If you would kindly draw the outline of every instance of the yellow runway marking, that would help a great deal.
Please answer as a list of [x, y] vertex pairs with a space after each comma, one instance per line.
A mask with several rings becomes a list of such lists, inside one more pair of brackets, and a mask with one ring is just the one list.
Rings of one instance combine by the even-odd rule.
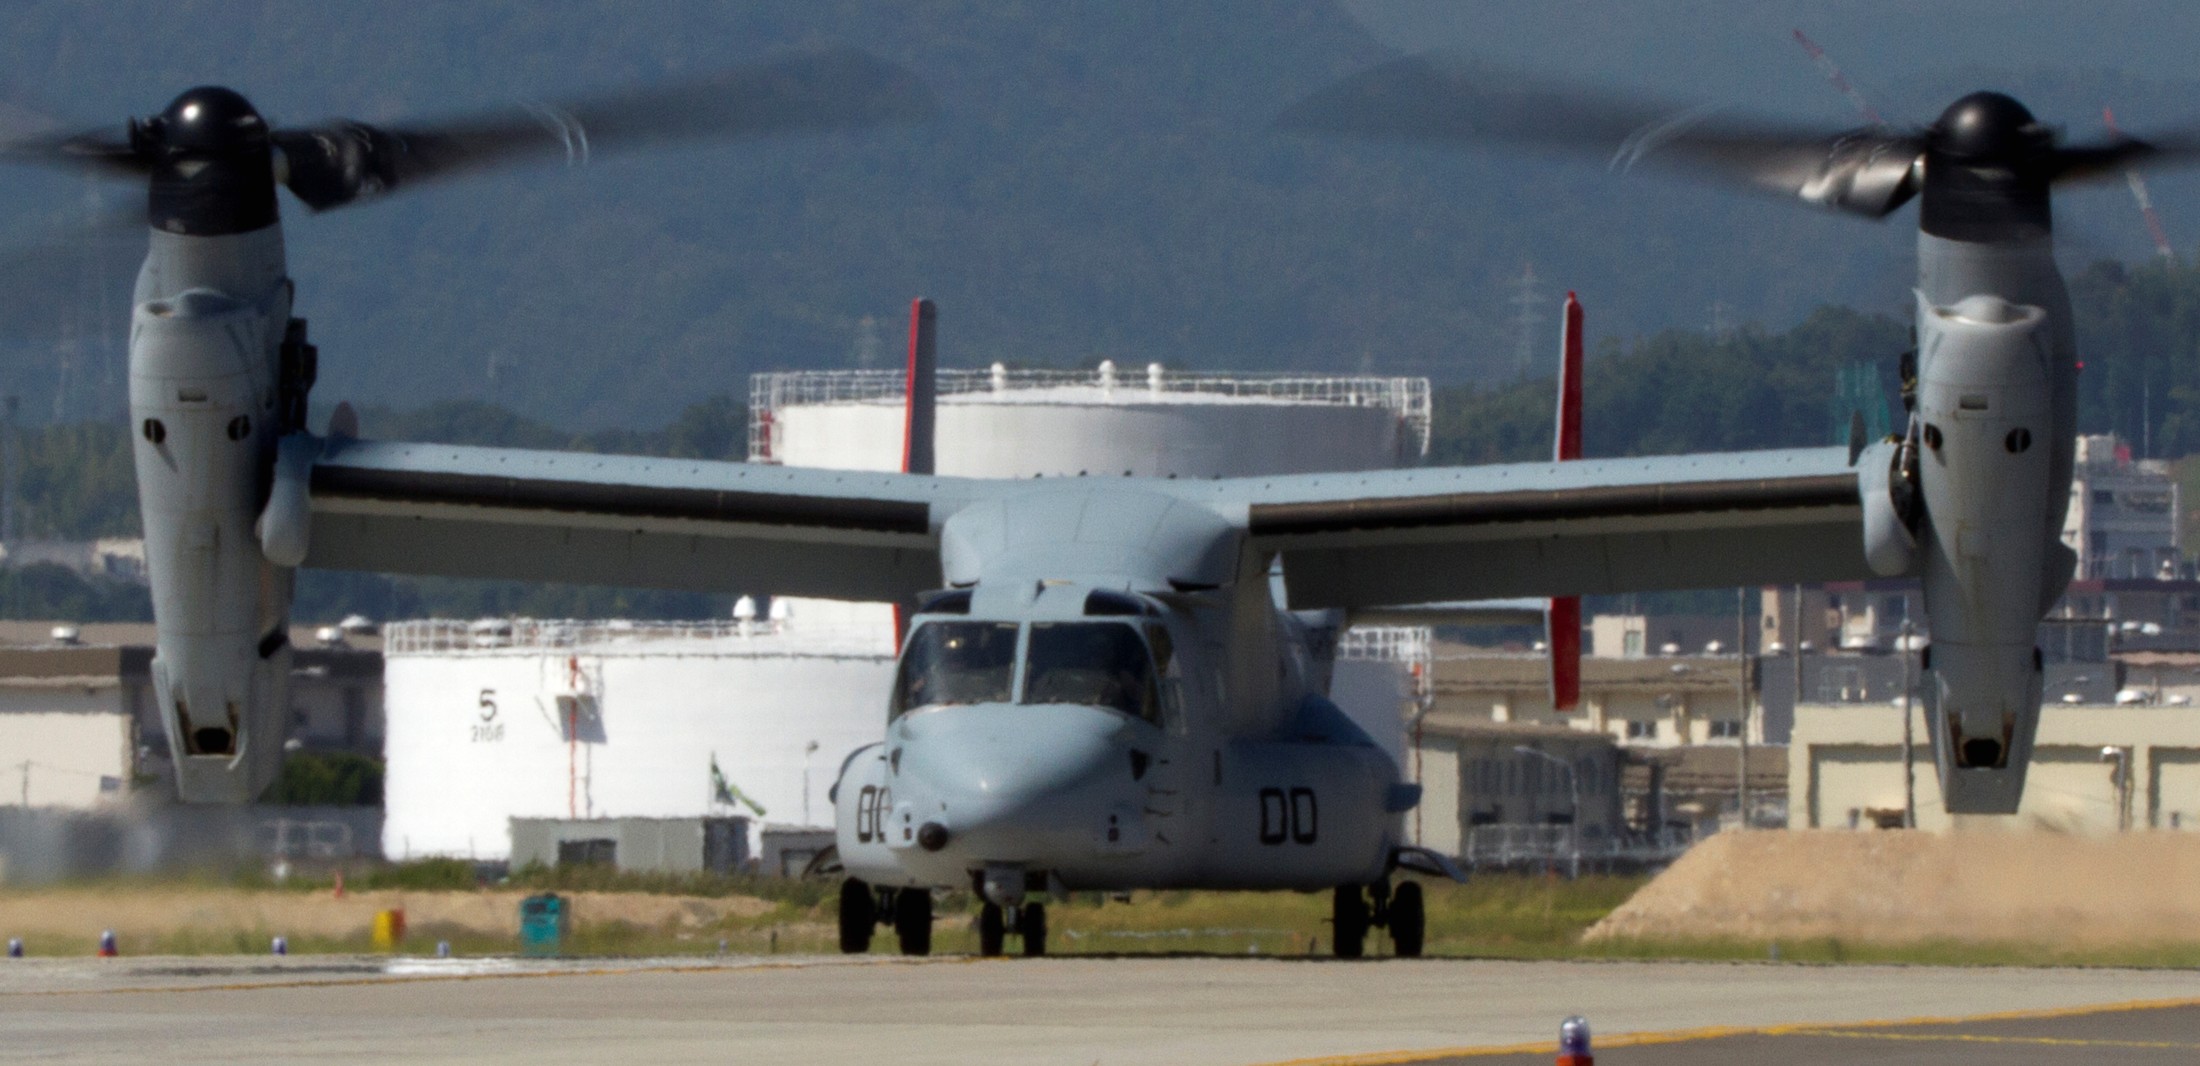
[[2088, 1048], [2163, 1049], [2200, 1050], [2200, 1043], [2184, 1042], [2002, 1036], [1970, 1034], [1907, 1034], [1828, 1029], [1824, 1030], [1800, 1030], [1788, 1035], [1914, 1042], [1948, 1042], [2031, 1045]]
[[[2200, 1007], [2200, 997], [2127, 1001], [2105, 1004], [1995, 1012], [1965, 1016], [1931, 1016], [1838, 1023], [1815, 1022], [1760, 1026], [1718, 1026], [1676, 1031], [1631, 1033], [1597, 1038], [1597, 1048], [1616, 1048], [1702, 1041], [1745, 1036], [1833, 1036], [1893, 1040], [1973, 1040], [1984, 1043], [2033, 1043], [2071, 1046], [2200, 1049], [2200, 1044], [2065, 1040], [2053, 1038], [1990, 1037], [1872, 1032], [1867, 1031], [1916, 1026], [1971, 1024], [2002, 1021], [2043, 1020], [2132, 1011]], [[1306, 1058], [1270, 1063], [1265, 1066], [1402, 1066], [1458, 1058], [1474, 1058], [1552, 1052], [1556, 1045], [1555, 1026], [1551, 1039], [1522, 1044], [1404, 1050]]]

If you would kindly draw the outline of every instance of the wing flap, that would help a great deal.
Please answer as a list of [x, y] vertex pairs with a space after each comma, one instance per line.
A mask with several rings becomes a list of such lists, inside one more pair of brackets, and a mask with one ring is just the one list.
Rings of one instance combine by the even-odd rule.
[[1444, 600], [1567, 595], [1862, 578], [1872, 574], [1863, 559], [1858, 481], [1843, 448], [1283, 478], [1218, 484], [1216, 492], [1247, 500], [1247, 527], [1257, 546], [1281, 554], [1291, 607], [1356, 609]]
[[378, 442], [330, 441], [310, 471], [311, 538], [304, 566], [399, 573], [798, 595], [881, 601], [906, 598], [941, 581], [933, 507], [958, 496], [952, 479], [790, 468], [734, 463]]

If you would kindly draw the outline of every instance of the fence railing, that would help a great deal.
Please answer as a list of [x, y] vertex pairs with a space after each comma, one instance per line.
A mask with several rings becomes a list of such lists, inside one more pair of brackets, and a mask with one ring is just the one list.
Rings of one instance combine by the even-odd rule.
[[771, 620], [634, 621], [630, 620], [554, 620], [523, 618], [492, 618], [475, 620], [426, 619], [391, 622], [382, 627], [384, 655], [398, 655], [500, 650], [627, 649], [675, 652], [690, 645], [701, 651], [706, 644], [723, 651], [736, 641], [798, 635], [804, 649], [860, 648], [891, 653], [891, 630], [877, 626], [805, 624], [793, 631], [786, 622]]
[[1433, 638], [1431, 628], [1423, 626], [1355, 626], [1344, 631], [1339, 638], [1334, 658], [1341, 661], [1366, 660], [1403, 663], [1407, 666], [1413, 686], [1413, 693], [1417, 698], [1429, 695], [1433, 679]]
[[1578, 876], [1582, 869], [1640, 868], [1670, 863], [1696, 842], [1692, 831], [1672, 828], [1657, 834], [1608, 835], [1594, 830], [1580, 831], [1572, 825], [1479, 825], [1469, 830], [1461, 860], [1470, 869], [1503, 869], [1566, 868], [1571, 876]]

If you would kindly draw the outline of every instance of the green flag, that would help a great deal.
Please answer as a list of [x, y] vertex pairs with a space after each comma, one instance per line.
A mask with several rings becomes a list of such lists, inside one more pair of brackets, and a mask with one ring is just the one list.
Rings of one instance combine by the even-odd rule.
[[731, 806], [739, 804], [747, 807], [758, 817], [764, 817], [766, 812], [763, 807], [735, 786], [725, 777], [716, 761], [714, 752], [710, 762], [710, 775], [714, 802]]

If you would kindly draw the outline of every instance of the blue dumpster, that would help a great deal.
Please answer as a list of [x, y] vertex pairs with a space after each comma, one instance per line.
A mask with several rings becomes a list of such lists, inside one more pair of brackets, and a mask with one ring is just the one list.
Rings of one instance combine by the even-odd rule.
[[527, 897], [521, 902], [520, 929], [521, 953], [527, 956], [557, 956], [563, 954], [564, 943], [568, 928], [569, 914], [566, 900], [555, 894], [545, 893]]

